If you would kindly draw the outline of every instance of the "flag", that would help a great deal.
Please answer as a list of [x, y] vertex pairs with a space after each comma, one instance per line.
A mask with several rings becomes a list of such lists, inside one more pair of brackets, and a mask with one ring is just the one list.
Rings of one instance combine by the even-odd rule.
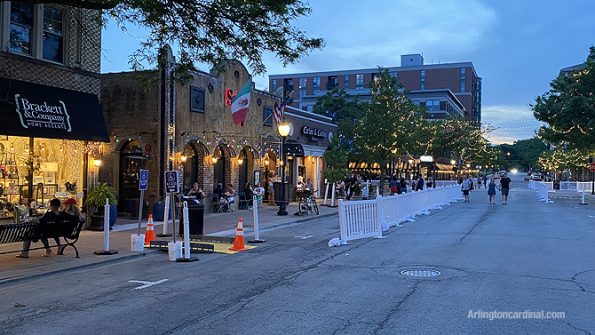
[[275, 103], [274, 108], [273, 116], [277, 125], [278, 125], [282, 122], [284, 114], [285, 106], [285, 104], [283, 103], [281, 104]]
[[236, 125], [243, 126], [248, 114], [250, 103], [251, 91], [251, 87], [252, 83], [249, 79], [248, 82], [238, 91], [237, 95], [233, 98], [231, 108], [232, 116], [233, 120]]

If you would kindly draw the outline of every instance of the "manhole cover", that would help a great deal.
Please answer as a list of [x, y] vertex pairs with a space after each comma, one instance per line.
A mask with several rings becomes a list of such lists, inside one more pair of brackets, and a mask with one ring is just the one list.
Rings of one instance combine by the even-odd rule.
[[417, 277], [433, 277], [438, 276], [442, 273], [436, 270], [403, 270], [399, 273], [406, 276]]

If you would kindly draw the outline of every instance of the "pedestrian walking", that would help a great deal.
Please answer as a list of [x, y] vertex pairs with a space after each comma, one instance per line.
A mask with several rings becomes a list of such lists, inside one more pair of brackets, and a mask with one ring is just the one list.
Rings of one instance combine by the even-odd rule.
[[478, 179], [475, 175], [472, 179], [472, 188], [470, 189], [479, 189], [481, 185], [479, 185], [478, 180]]
[[490, 183], [486, 185], [487, 191], [489, 198], [489, 203], [491, 204], [495, 204], [496, 198], [495, 199], [496, 191], [496, 185], [493, 177], [491, 177], [489, 182]]
[[466, 175], [461, 184], [461, 189], [464, 195], [464, 202], [469, 202], [469, 195], [472, 185], [472, 181], [468, 175]]
[[505, 206], [508, 202], [508, 197], [510, 188], [511, 180], [507, 175], [505, 172], [500, 180], [501, 190], [503, 198], [503, 203]]

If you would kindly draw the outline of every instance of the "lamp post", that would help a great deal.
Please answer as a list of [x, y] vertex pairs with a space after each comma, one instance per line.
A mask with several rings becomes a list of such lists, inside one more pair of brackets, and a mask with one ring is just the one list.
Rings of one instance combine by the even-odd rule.
[[281, 177], [281, 182], [280, 191], [281, 193], [279, 199], [280, 203], [279, 208], [277, 215], [282, 216], [288, 215], [288, 212], [286, 211], [285, 194], [285, 177], [286, 159], [286, 155], [284, 149], [286, 138], [289, 134], [291, 129], [291, 124], [287, 122], [281, 122], [278, 126], [278, 130], [280, 135], [282, 139], [281, 149], [280, 151], [282, 160]]

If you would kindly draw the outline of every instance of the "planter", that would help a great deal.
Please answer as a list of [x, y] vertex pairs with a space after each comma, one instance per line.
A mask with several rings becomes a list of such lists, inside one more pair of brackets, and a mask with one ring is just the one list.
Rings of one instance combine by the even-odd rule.
[[115, 224], [117, 220], [118, 216], [117, 205], [115, 204], [111, 204], [110, 207], [110, 223], [109, 221], [110, 227], [113, 227]]
[[98, 231], [103, 231], [104, 229], [104, 218], [103, 214], [93, 214], [90, 216], [90, 220], [88, 228], [89, 230]]

